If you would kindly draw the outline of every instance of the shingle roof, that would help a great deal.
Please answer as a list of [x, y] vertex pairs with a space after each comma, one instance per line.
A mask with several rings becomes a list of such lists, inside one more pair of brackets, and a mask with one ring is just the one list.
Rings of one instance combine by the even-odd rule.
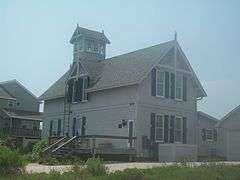
[[70, 43], [73, 43], [76, 37], [83, 36], [91, 39], [95, 39], [100, 40], [106, 43], [110, 44], [110, 42], [107, 38], [103, 32], [100, 32], [91, 30], [77, 26], [77, 27], [74, 32], [71, 38]]
[[[90, 92], [124, 86], [136, 84], [145, 77], [146, 77], [153, 67], [157, 65], [161, 59], [169, 50], [175, 46], [175, 41], [169, 41], [164, 43], [149, 47], [125, 54], [99, 61], [95, 61], [95, 64], [88, 63], [83, 60], [83, 67], [87, 69], [87, 70], [90, 75], [90, 79], [97, 82], [92, 87], [87, 90]], [[65, 88], [69, 73], [69, 70], [45, 92], [39, 98], [39, 100], [45, 100], [57, 98], [64, 97], [65, 93]], [[200, 90], [203, 91], [203, 96], [205, 92], [196, 76], [195, 79]], [[194, 77], [195, 75], [194, 71], [193, 73]]]
[[16, 99], [12, 96], [11, 95], [11, 94], [7, 92], [5, 88], [0, 84], [0, 99]]
[[235, 113], [240, 111], [240, 105], [236, 107], [228, 113], [222, 118], [221, 119], [217, 125], [218, 126], [219, 126], [225, 121], [232, 115]]
[[93, 91], [128, 85], [135, 84], [145, 77], [154, 65], [159, 62], [160, 58], [168, 52], [174, 45], [174, 41], [170, 41], [165, 43], [142, 49], [132, 52], [118, 56], [110, 58], [110, 59], [103, 60], [104, 65], [100, 80], [88, 91]]
[[217, 122], [220, 121], [216, 118], [212, 116], [201, 111], [196, 112], [198, 113], [198, 115], [208, 118], [210, 120], [215, 121], [213, 122]]

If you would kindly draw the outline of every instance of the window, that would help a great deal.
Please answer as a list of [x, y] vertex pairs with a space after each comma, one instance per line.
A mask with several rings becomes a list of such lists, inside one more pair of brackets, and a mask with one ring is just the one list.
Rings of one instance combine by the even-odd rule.
[[13, 103], [11, 102], [9, 102], [8, 105], [9, 107], [13, 107]]
[[156, 141], [163, 142], [164, 138], [164, 124], [163, 115], [156, 115], [156, 119], [155, 132], [156, 134], [155, 135]]
[[86, 50], [90, 52], [93, 50], [91, 48], [92, 44], [91, 46], [91, 41], [87, 40], [86, 41]]
[[181, 100], [182, 100], [182, 91], [183, 87], [182, 89], [183, 83], [183, 76], [179, 74], [176, 76], [176, 99]]
[[212, 141], [213, 139], [213, 129], [206, 129], [205, 133], [206, 131], [206, 140]]
[[93, 51], [97, 53], [98, 53], [98, 44], [94, 43], [93, 46]]
[[100, 54], [104, 54], [104, 45], [103, 44], [99, 44], [99, 52]]
[[163, 71], [159, 71], [158, 69], [157, 73], [156, 88], [156, 95], [160, 97], [164, 97], [164, 85], [165, 73]]
[[182, 142], [182, 117], [176, 117], [175, 120], [175, 137], [174, 135], [175, 142]]
[[87, 101], [88, 97], [88, 95], [86, 91], [86, 88], [88, 88], [88, 77], [84, 76], [85, 77], [73, 78], [68, 81], [68, 93], [67, 99], [68, 97], [68, 102], [80, 102]]

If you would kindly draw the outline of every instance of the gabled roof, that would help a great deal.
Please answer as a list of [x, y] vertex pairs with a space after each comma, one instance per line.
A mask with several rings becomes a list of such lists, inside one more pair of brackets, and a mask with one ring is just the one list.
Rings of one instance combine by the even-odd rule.
[[234, 114], [235, 112], [240, 111], [240, 105], [238, 106], [225, 115], [219, 122], [217, 126], [218, 126], [227, 120], [230, 116]]
[[4, 99], [15, 100], [15, 98], [8, 92], [7, 91], [0, 83], [0, 99]]
[[201, 111], [196, 112], [198, 113], [198, 115], [205, 117], [210, 120], [215, 121], [213, 122], [218, 122], [220, 121], [216, 118], [212, 116], [210, 116], [210, 115], [205, 113]]
[[92, 39], [94, 39], [102, 41], [108, 44], [110, 44], [110, 42], [103, 32], [101, 32], [95, 31], [80, 27], [79, 28], [78, 24], [70, 40], [71, 41], [69, 42], [73, 44], [76, 38], [82, 36]]
[[[181, 50], [178, 44], [175, 40], [160, 44], [125, 54], [99, 61], [93, 61], [96, 63], [86, 63], [90, 60], [82, 60], [81, 62], [83, 66], [90, 74], [90, 80], [96, 82], [92, 87], [88, 89], [88, 92], [96, 91], [118, 87], [132, 85], [139, 83], [143, 79], [150, 73], [152, 68], [158, 65], [161, 60], [166, 54], [169, 50], [170, 51], [176, 44], [179, 48], [177, 49]], [[57, 98], [65, 96], [65, 90], [66, 82], [68, 78], [69, 72], [67, 72], [57, 81], [45, 92], [39, 98], [39, 100], [45, 100]], [[196, 83], [200, 93], [199, 92], [198, 97], [205, 97], [206, 94], [202, 86], [194, 72], [191, 67], [186, 57], [185, 61], [189, 67], [193, 76], [193, 78]]]
[[0, 82], [0, 86], [4, 87], [5, 90], [10, 94], [11, 94], [12, 97], [15, 97], [14, 93], [11, 92], [15, 92], [11, 89], [7, 87], [9, 86], [7, 85], [11, 84], [11, 85], [15, 84], [23, 89], [25, 90], [23, 91], [25, 91], [34, 98], [37, 99], [37, 97], [30, 91], [25, 87], [18, 81], [15, 79], [11, 80], [2, 82]]

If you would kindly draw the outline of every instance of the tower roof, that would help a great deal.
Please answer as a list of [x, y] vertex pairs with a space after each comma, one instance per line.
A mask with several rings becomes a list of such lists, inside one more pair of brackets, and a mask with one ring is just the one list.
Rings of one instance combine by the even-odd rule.
[[78, 24], [70, 40], [70, 43], [73, 44], [76, 38], [82, 36], [92, 39], [94, 39], [102, 41], [108, 44], [110, 44], [110, 42], [106, 36], [105, 36], [104, 32], [100, 32], [91, 30], [85, 28], [79, 27]]

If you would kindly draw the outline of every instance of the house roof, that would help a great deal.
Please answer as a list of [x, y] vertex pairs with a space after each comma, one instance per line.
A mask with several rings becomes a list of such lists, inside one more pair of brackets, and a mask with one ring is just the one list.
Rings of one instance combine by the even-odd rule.
[[101, 32], [95, 31], [80, 27], [79, 28], [78, 24], [70, 40], [70, 44], [71, 43], [73, 44], [76, 38], [80, 36], [82, 36], [92, 39], [94, 39], [102, 41], [108, 44], [110, 44], [110, 42], [103, 32]]
[[240, 105], [236, 107], [228, 113], [221, 119], [217, 125], [218, 126], [224, 122], [233, 114], [238, 111], [240, 111]]
[[[145, 78], [154, 66], [158, 65], [164, 55], [177, 44], [179, 46], [177, 42], [174, 40], [160, 44], [125, 54], [117, 56], [96, 62], [94, 62], [99, 64], [96, 66], [98, 74], [94, 77], [96, 82], [92, 87], [88, 89], [88, 92], [96, 91], [118, 87], [132, 85], [139, 83], [143, 78]], [[69, 70], [45, 92], [39, 98], [39, 100], [45, 100], [57, 98], [64, 97], [65, 93], [65, 89], [67, 78], [68, 80]], [[207, 96], [201, 84], [197, 78], [191, 67], [190, 68], [191, 70], [194, 77], [193, 77], [197, 85], [200, 90], [198, 97], [202, 97]], [[84, 62], [88, 67], [90, 63], [85, 63], [83, 60], [83, 66], [85, 67]], [[93, 69], [90, 66], [89, 70]], [[188, 63], [189, 67], [191, 65]]]
[[27, 120], [42, 121], [42, 118], [43, 114], [39, 112], [25, 111], [22, 110], [10, 109], [5, 108], [0, 110], [4, 113], [4, 115], [10, 118], [14, 118]]
[[7, 91], [4, 87], [4, 85], [3, 87], [0, 83], [0, 99], [4, 99], [15, 100], [15, 98], [8, 92]]
[[14, 97], [14, 93], [11, 92], [14, 92], [13, 89], [9, 88], [8, 87], [9, 84], [15, 84], [23, 89], [30, 95], [34, 98], [37, 99], [37, 97], [30, 91], [25, 87], [18, 81], [15, 79], [11, 80], [2, 82], [0, 82], [0, 86], [4, 88], [8, 93], [9, 94], [13, 97]]
[[220, 121], [216, 118], [212, 116], [210, 116], [210, 115], [205, 113], [201, 111], [196, 112], [198, 113], [198, 115], [205, 117], [210, 120], [215, 121], [213, 122], [218, 122]]

